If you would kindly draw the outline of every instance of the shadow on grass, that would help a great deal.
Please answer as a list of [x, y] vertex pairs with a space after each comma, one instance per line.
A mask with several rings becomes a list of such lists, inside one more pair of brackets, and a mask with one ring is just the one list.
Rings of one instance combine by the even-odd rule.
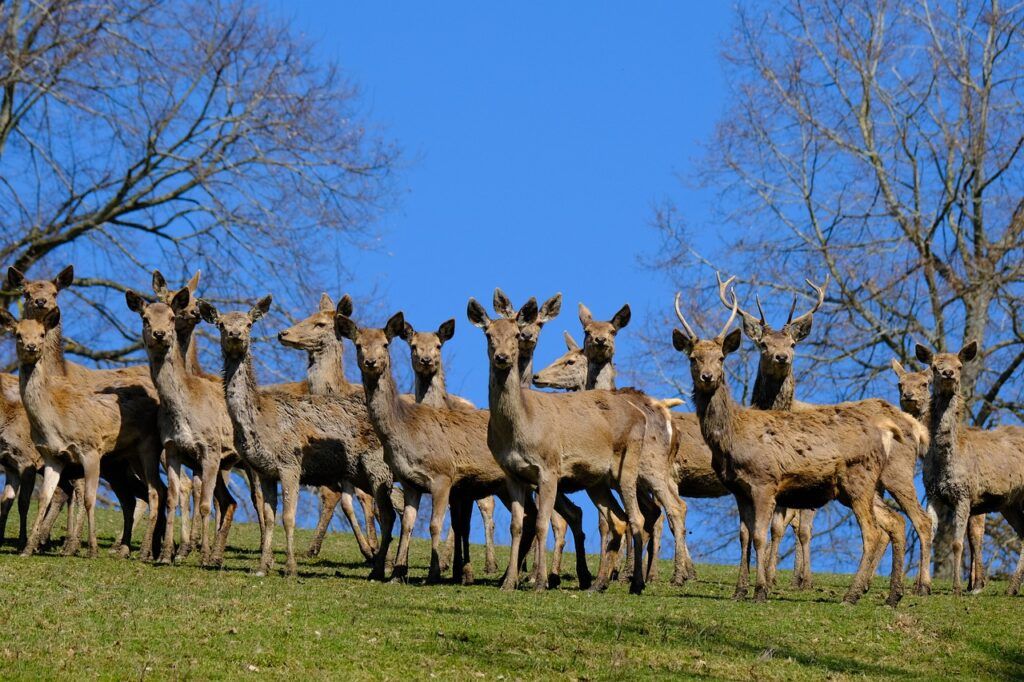
[[1011, 642], [995, 642], [988, 640], [972, 639], [969, 645], [984, 655], [986, 659], [984, 671], [975, 671], [978, 677], [989, 676], [1000, 679], [1024, 679], [1024, 650], [1018, 640]]

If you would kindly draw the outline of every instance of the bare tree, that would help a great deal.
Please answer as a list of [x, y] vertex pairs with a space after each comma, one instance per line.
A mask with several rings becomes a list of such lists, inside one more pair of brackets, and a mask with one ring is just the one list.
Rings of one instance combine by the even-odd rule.
[[[983, 355], [963, 376], [974, 425], [983, 426], [1024, 416], [1020, 367], [1024, 360], [1024, 334], [1019, 303], [1024, 281], [1024, 100], [1024, 5], [1005, 6], [998, 0], [887, 2], [883, 0], [788, 0], [783, 3], [741, 2], [725, 53], [729, 108], [717, 127], [699, 180], [722, 193], [722, 222], [731, 228], [720, 253], [691, 253], [686, 231], [672, 207], [658, 214], [666, 251], [657, 264], [706, 287], [710, 270], [679, 267], [709, 261], [739, 277], [784, 308], [790, 295], [798, 295], [805, 275], [834, 280], [801, 369], [812, 399], [842, 399], [894, 393], [885, 371], [892, 356], [909, 361], [915, 339], [944, 349], [978, 339]], [[939, 566], [947, 543], [935, 546]]]
[[[323, 244], [359, 245], [389, 194], [389, 177], [397, 153], [359, 118], [357, 93], [335, 66], [323, 64], [287, 23], [259, 3], [229, 0], [168, 2], [158, 0], [0, 0], [0, 263], [42, 276], [72, 261], [78, 274], [70, 316], [71, 352], [99, 361], [120, 362], [139, 348], [138, 331], [123, 308], [121, 292], [128, 285], [143, 286], [154, 264], [175, 276], [203, 267], [204, 293], [223, 300], [246, 288], [250, 296], [272, 289], [286, 297], [286, 308], [306, 309], [312, 287], [330, 275], [337, 283], [339, 252]], [[12, 303], [13, 292], [2, 292], [0, 303]]]

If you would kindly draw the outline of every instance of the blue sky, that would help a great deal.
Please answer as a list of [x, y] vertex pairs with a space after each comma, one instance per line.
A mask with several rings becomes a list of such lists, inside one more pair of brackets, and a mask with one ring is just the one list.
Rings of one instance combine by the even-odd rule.
[[[657, 238], [650, 226], [654, 203], [669, 195], [684, 205], [691, 222], [706, 213], [700, 195], [684, 191], [677, 176], [688, 174], [723, 105], [718, 51], [731, 17], [724, 3], [592, 3], [585, 9], [566, 3], [529, 6], [488, 3], [356, 3], [307, 1], [278, 5], [327, 59], [336, 60], [362, 91], [366, 116], [402, 148], [406, 157], [398, 176], [399, 199], [382, 221], [379, 248], [369, 252], [343, 251], [357, 293], [380, 291], [391, 311], [401, 308], [416, 327], [431, 328], [455, 316], [458, 330], [447, 351], [450, 389], [486, 406], [487, 365], [482, 334], [467, 323], [464, 312], [469, 295], [489, 303], [494, 286], [501, 286], [518, 305], [533, 294], [541, 300], [560, 290], [564, 295], [563, 313], [541, 336], [536, 363], [545, 363], [563, 352], [562, 329], [579, 334], [576, 305], [584, 300], [598, 318], [608, 318], [625, 302], [632, 304], [636, 328], [647, 311], [669, 307], [673, 292], [666, 280], [638, 266], [637, 255], [652, 253]], [[627, 357], [635, 335], [620, 335], [620, 352]]]

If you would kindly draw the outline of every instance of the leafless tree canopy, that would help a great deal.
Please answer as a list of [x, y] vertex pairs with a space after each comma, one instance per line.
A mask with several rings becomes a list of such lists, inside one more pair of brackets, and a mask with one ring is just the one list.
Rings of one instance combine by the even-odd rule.
[[798, 390], [804, 398], [825, 400], [894, 394], [887, 364], [895, 356], [912, 365], [914, 339], [939, 348], [958, 348], [972, 338], [981, 342], [982, 356], [963, 376], [975, 424], [983, 426], [1024, 415], [1020, 366], [1024, 360], [1024, 322], [1019, 303], [1024, 277], [1024, 39], [1024, 6], [989, 0], [887, 2], [883, 0], [790, 0], [782, 3], [741, 2], [732, 35], [724, 42], [729, 107], [711, 140], [700, 181], [721, 192], [719, 224], [728, 231], [720, 253], [693, 253], [678, 212], [670, 206], [659, 214], [664, 250], [658, 261], [687, 290], [713, 281], [710, 264], [747, 281], [740, 293], [752, 299], [755, 290], [785, 310], [792, 295], [806, 295], [802, 278], [831, 276], [833, 283], [803, 358]]
[[[68, 261], [76, 264], [78, 301], [65, 301], [80, 313], [68, 315], [74, 352], [97, 359], [118, 360], [138, 347], [138, 332], [125, 311], [120, 292], [126, 286], [144, 287], [154, 264], [166, 267], [168, 279], [204, 268], [204, 292], [224, 298], [260, 283], [260, 293], [306, 295], [291, 302], [306, 309], [315, 303], [308, 290], [324, 272], [324, 259], [339, 255], [323, 244], [359, 244], [388, 193], [388, 174], [395, 161], [395, 152], [360, 120], [355, 91], [334, 67], [324, 65], [286, 23], [258, 3], [142, 0], [6, 0], [0, 8], [0, 265], [13, 265], [33, 276], [51, 275]], [[102, 333], [105, 351], [84, 343]], [[88, 304], [102, 313], [83, 315]]]

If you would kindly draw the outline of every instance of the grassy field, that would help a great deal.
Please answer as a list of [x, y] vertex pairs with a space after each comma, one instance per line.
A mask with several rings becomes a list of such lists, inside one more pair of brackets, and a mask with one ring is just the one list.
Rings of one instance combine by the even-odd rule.
[[[258, 530], [243, 524], [233, 533], [228, 561], [221, 571], [200, 570], [193, 557], [184, 566], [159, 567], [102, 556], [95, 560], [44, 556], [22, 559], [6, 546], [0, 557], [5, 632], [0, 640], [0, 675], [4, 679], [69, 677], [194, 679], [246, 677], [376, 679], [430, 678], [491, 679], [570, 678], [582, 679], [692, 677], [743, 679], [939, 678], [944, 677], [1007, 678], [1024, 676], [1023, 599], [1002, 596], [1005, 585], [996, 580], [982, 595], [953, 599], [945, 583], [929, 598], [906, 597], [897, 610], [884, 607], [885, 582], [880, 578], [859, 605], [838, 605], [849, 576], [818, 574], [816, 590], [804, 593], [780, 589], [766, 605], [731, 601], [734, 567], [699, 565], [699, 579], [680, 589], [658, 581], [641, 597], [631, 597], [623, 583], [602, 594], [579, 593], [569, 578], [559, 590], [505, 594], [495, 588], [496, 577], [483, 577], [474, 587], [422, 585], [429, 546], [420, 540], [414, 547], [412, 581], [406, 585], [370, 583], [350, 535], [330, 534], [319, 559], [303, 561], [298, 579], [252, 576]], [[103, 541], [109, 545], [120, 517], [105, 512]], [[306, 531], [298, 537], [303, 550], [310, 536]]]

